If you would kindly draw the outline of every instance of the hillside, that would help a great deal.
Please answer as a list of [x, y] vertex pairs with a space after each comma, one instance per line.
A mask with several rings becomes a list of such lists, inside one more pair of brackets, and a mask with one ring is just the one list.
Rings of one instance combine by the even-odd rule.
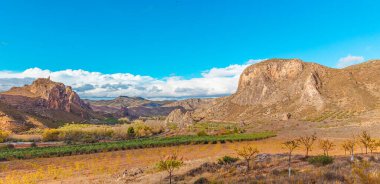
[[166, 116], [174, 110], [179, 109], [183, 111], [191, 111], [210, 104], [211, 99], [190, 99], [175, 101], [156, 101], [150, 100], [140, 97], [135, 97], [121, 96], [114, 99], [108, 100], [84, 100], [89, 103], [91, 107], [94, 111], [109, 113], [113, 114], [118, 117], [128, 117], [132, 119], [143, 117]]
[[55, 127], [61, 124], [74, 121], [77, 122], [84, 122], [96, 117], [91, 108], [88, 104], [81, 100], [79, 96], [72, 90], [72, 88], [61, 83], [54, 82], [49, 79], [36, 79], [31, 85], [27, 85], [23, 87], [15, 87], [6, 92], [0, 93], [0, 100], [1, 128], [4, 129], [14, 131], [23, 131], [35, 127], [43, 128], [44, 127]]
[[95, 111], [107, 112], [111, 113], [115, 113], [119, 111], [123, 108], [130, 108], [143, 107], [150, 108], [159, 107], [172, 102], [173, 101], [153, 101], [140, 97], [135, 97], [121, 96], [114, 99], [108, 100], [85, 100], [86, 102], [90, 104], [91, 108]]
[[196, 109], [191, 115], [193, 119], [217, 121], [248, 122], [266, 120], [285, 120], [292, 119], [314, 121], [320, 117], [323, 121], [323, 116], [335, 116], [343, 119], [369, 112], [380, 107], [380, 61], [376, 60], [349, 67], [342, 69], [336, 69], [330, 68], [314, 63], [304, 62], [298, 59], [271, 59], [260, 63], [254, 64], [246, 68], [240, 77], [238, 88], [236, 93], [228, 97], [217, 99], [206, 109]]

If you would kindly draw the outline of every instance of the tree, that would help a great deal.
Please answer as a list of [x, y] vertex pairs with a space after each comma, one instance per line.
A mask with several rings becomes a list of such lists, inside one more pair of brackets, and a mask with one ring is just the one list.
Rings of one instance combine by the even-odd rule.
[[132, 138], [135, 137], [135, 132], [133, 127], [131, 125], [129, 128], [128, 126], [127, 133], [128, 137]]
[[345, 155], [346, 155], [346, 151], [348, 151], [350, 155], [353, 155], [354, 153], [355, 141], [356, 143], [355, 139], [351, 140], [346, 140], [342, 145], [342, 146], [345, 151]]
[[289, 155], [288, 159], [288, 163], [289, 179], [291, 176], [291, 156], [293, 151], [298, 147], [299, 147], [299, 142], [296, 140], [291, 140], [283, 143], [284, 149], [285, 147], [288, 151]]
[[335, 145], [330, 140], [326, 139], [324, 140], [320, 140], [319, 144], [321, 149], [324, 151], [324, 155], [329, 156], [329, 152]]
[[370, 144], [368, 146], [368, 150], [369, 148], [371, 155], [373, 152], [374, 151], [377, 149], [378, 145], [378, 144], [374, 139], [371, 139]]
[[311, 152], [312, 146], [317, 138], [315, 132], [313, 135], [309, 136], [301, 137], [297, 140], [300, 144], [304, 148], [306, 152], [305, 157], [308, 157], [309, 153], [310, 150]]
[[250, 162], [253, 157], [260, 152], [258, 150], [256, 147], [250, 146], [245, 146], [240, 149], [236, 150], [237, 155], [241, 157], [246, 161], [247, 165], [247, 173], [250, 169]]
[[344, 148], [345, 155], [347, 155], [347, 152], [349, 149], [348, 145], [347, 145], [345, 141], [342, 145], [343, 150]]
[[365, 149], [365, 153], [367, 154], [368, 153], [368, 149], [371, 145], [373, 141], [373, 140], [370, 135], [367, 131], [363, 131], [358, 137], [359, 137], [359, 142], [363, 145]]
[[184, 164], [182, 158], [179, 158], [176, 153], [169, 155], [161, 159], [156, 165], [159, 171], [167, 171], [169, 175], [169, 183], [171, 184], [172, 182], [172, 176], [175, 169], [179, 169]]

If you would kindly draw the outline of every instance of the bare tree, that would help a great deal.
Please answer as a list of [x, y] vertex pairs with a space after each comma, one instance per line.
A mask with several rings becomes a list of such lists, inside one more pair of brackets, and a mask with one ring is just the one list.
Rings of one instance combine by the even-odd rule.
[[356, 143], [355, 139], [351, 139], [353, 140], [347, 140], [343, 143], [342, 147], [343, 147], [345, 151], [345, 155], [347, 150], [351, 156], [352, 155], [354, 154], [355, 141]]
[[250, 162], [255, 155], [259, 153], [258, 149], [256, 147], [250, 146], [245, 146], [240, 149], [236, 150], [237, 155], [241, 157], [243, 157], [247, 164], [247, 173], [250, 169]]
[[347, 142], [344, 142], [342, 145], [343, 150], [344, 148], [345, 155], [347, 155], [347, 150], [348, 152], [349, 148], [347, 144]]
[[297, 140], [300, 144], [305, 150], [306, 152], [305, 157], [308, 157], [309, 156], [309, 152], [312, 150], [312, 146], [317, 138], [315, 132], [313, 135], [309, 136], [307, 136], [301, 137]]
[[374, 150], [375, 152], [378, 146], [378, 143], [373, 139], [372, 138], [369, 145], [368, 146], [368, 150], [369, 148], [371, 155], [373, 152]]
[[368, 149], [371, 145], [373, 142], [373, 140], [370, 135], [367, 131], [363, 131], [358, 137], [359, 138], [359, 142], [363, 145], [365, 149], [365, 153], [367, 154], [368, 153]]
[[170, 184], [172, 183], [172, 179], [173, 173], [175, 169], [178, 169], [183, 166], [183, 162], [182, 158], [179, 158], [176, 153], [174, 153], [172, 154], [167, 156], [161, 159], [156, 165], [159, 171], [167, 171], [169, 175], [169, 182]]
[[296, 140], [289, 140], [291, 141], [287, 141], [283, 143], [284, 148], [288, 150], [288, 173], [290, 179], [291, 176], [291, 157], [294, 150], [298, 147], [299, 147], [299, 142]]
[[329, 152], [335, 145], [330, 140], [326, 139], [324, 140], [320, 140], [319, 143], [320, 148], [324, 151], [324, 155], [329, 156]]

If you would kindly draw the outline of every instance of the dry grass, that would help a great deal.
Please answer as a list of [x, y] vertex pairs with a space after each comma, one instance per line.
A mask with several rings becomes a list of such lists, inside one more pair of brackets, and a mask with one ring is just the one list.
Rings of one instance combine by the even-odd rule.
[[38, 142], [42, 140], [42, 136], [41, 135], [27, 134], [21, 134], [23, 135], [17, 134], [11, 134], [8, 138], [8, 140], [12, 141], [27, 142]]
[[293, 157], [292, 165], [293, 171], [291, 177], [288, 176], [287, 154], [262, 154], [257, 156], [253, 164], [255, 166], [253, 170], [247, 172], [245, 165], [242, 161], [227, 165], [221, 165], [214, 162], [206, 163], [196, 168], [194, 168], [176, 176], [177, 183], [188, 183], [202, 180], [211, 183], [295, 183], [316, 183], [320, 184], [329, 183], [339, 184], [348, 183], [366, 183], [371, 184], [380, 182], [380, 161], [378, 157], [365, 156], [361, 155], [356, 158], [360, 158], [354, 162], [350, 162], [348, 158], [340, 156], [334, 158], [335, 162], [325, 166], [314, 166], [307, 162], [303, 157], [298, 155]]

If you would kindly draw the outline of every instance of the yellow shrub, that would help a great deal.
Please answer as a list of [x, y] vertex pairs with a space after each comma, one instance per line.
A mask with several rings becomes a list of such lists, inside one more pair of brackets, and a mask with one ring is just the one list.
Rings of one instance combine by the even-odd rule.
[[132, 124], [132, 125], [134, 129], [134, 133], [135, 131], [136, 136], [141, 137], [149, 136], [153, 134], [152, 129], [151, 127], [142, 122], [136, 122]]
[[0, 130], [0, 143], [4, 142], [8, 137], [10, 134], [10, 133], [6, 131]]
[[45, 141], [58, 141], [59, 139], [59, 137], [60, 131], [56, 129], [48, 129], [44, 131], [42, 135], [42, 140]]

